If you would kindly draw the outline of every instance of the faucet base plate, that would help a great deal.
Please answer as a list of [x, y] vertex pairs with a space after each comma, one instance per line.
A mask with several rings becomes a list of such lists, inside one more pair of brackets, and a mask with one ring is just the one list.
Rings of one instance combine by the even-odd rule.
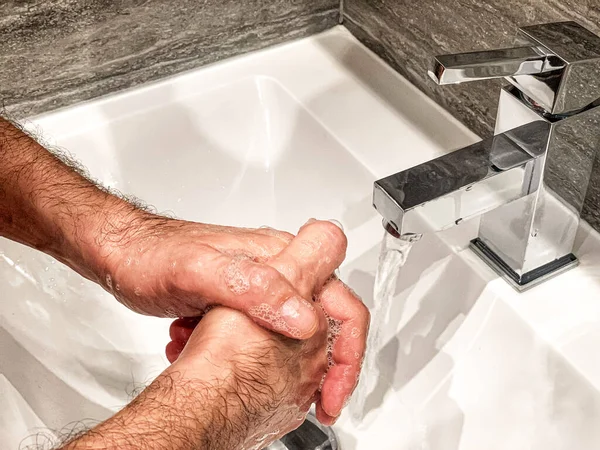
[[499, 275], [518, 291], [522, 292], [529, 289], [546, 280], [577, 266], [579, 263], [578, 259], [571, 253], [535, 269], [522, 275], [519, 275], [479, 238], [471, 240], [470, 248], [489, 266]]

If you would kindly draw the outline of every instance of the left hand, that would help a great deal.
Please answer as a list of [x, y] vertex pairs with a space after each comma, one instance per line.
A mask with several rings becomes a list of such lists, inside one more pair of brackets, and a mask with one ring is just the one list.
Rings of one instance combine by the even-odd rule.
[[[306, 339], [317, 330], [318, 320], [312, 301], [314, 289], [321, 288], [345, 257], [346, 237], [336, 225], [326, 221], [313, 221], [302, 228], [311, 236], [310, 245], [319, 247], [299, 248], [298, 259], [288, 261], [283, 268], [277, 266], [275, 256], [280, 254], [292, 241], [293, 235], [268, 228], [250, 229], [216, 226], [171, 219], [154, 216], [139, 223], [134, 232], [120, 239], [105, 258], [105, 277], [100, 277], [106, 289], [125, 305], [136, 312], [162, 317], [192, 317], [202, 315], [209, 306], [221, 305], [244, 312], [262, 326], [293, 338]], [[293, 274], [296, 285], [291, 283], [283, 270]], [[309, 256], [301, 257], [308, 251], [312, 251]]]

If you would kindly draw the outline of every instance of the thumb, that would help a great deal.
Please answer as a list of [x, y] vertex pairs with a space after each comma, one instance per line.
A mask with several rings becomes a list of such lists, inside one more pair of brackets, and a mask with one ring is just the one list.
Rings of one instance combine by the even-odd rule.
[[319, 319], [312, 302], [303, 297], [281, 273], [269, 265], [256, 262], [246, 257], [232, 256], [220, 253], [210, 255], [207, 259], [194, 262], [191, 266], [184, 268], [179, 272], [175, 281], [182, 298], [188, 298], [193, 302], [200, 297], [205, 306], [222, 305], [245, 313], [262, 326], [292, 338], [307, 339], [317, 331], [319, 324]]

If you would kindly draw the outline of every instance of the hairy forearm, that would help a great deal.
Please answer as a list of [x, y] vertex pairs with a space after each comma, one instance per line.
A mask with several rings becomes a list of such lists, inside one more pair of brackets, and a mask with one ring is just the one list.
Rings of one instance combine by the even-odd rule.
[[[161, 375], [130, 404], [117, 414], [80, 437], [64, 445], [60, 450], [107, 449], [159, 449], [172, 450], [195, 449], [202, 450], [211, 448], [203, 442], [208, 434], [208, 427], [202, 414], [197, 414], [198, 407], [210, 399], [212, 386], [201, 381], [184, 383], [172, 375]], [[202, 405], [209, 410], [209, 404]]]
[[0, 235], [48, 253], [95, 281], [102, 275], [102, 257], [100, 249], [110, 252], [110, 242], [104, 242], [119, 234], [119, 229], [125, 227], [141, 212], [131, 204], [107, 192], [93, 183], [5, 119], [0, 118]]
[[179, 372], [168, 371], [160, 376], [133, 401], [119, 413], [77, 438], [64, 444], [59, 450], [98, 450], [102, 449], [153, 450], [230, 450], [241, 448], [247, 436], [252, 418], [247, 413], [242, 397], [229, 377], [211, 377], [208, 369], [205, 379], [186, 380]]

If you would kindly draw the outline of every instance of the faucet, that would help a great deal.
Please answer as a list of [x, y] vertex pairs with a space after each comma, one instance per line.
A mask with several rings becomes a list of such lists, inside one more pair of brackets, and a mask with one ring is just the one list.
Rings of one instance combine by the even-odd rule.
[[509, 83], [501, 89], [494, 136], [419, 165], [378, 180], [374, 184], [373, 205], [383, 217], [384, 227], [393, 234], [422, 233], [423, 229], [415, 229], [415, 217], [425, 220], [432, 231], [443, 230], [472, 217], [481, 216], [478, 237], [471, 241], [470, 248], [517, 290], [522, 291], [578, 265], [573, 252], [575, 238], [600, 139], [600, 38], [574, 21], [519, 27], [514, 48], [436, 56], [428, 75], [440, 85], [503, 77]]

